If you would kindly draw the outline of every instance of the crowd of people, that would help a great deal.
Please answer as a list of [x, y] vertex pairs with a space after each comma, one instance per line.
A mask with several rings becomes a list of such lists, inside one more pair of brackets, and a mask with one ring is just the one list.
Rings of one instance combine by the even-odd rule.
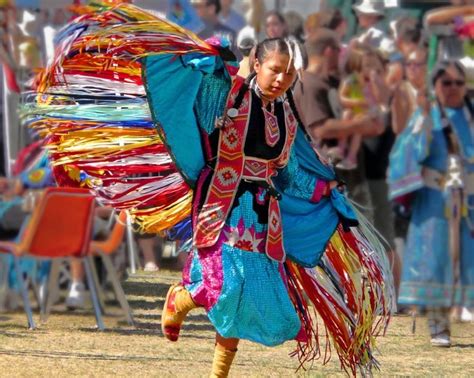
[[[470, 0], [453, 0], [450, 6], [433, 9], [418, 18], [387, 19], [384, 1], [363, 0], [352, 5], [359, 29], [357, 35], [347, 35], [347, 21], [338, 9], [325, 8], [304, 17], [295, 12], [266, 11], [263, 0], [246, 0], [244, 13], [239, 13], [231, 0], [170, 1], [169, 13], [158, 15], [190, 27], [200, 39], [221, 38], [233, 55], [222, 60], [238, 60], [239, 66], [231, 91], [234, 104], [227, 104], [231, 124], [247, 121], [253, 125], [262, 125], [262, 132], [240, 126], [245, 133], [234, 137], [244, 139], [241, 148], [243, 173], [231, 189], [222, 189], [228, 176], [219, 177], [211, 172], [228, 169], [223, 154], [233, 152], [225, 131], [226, 115], [218, 129], [202, 127], [208, 119], [196, 112], [208, 164], [196, 179], [193, 227], [195, 249], [189, 255], [182, 282], [170, 288], [163, 311], [162, 328], [166, 338], [176, 342], [187, 313], [196, 307], [204, 307], [217, 332], [213, 371], [214, 376], [227, 376], [241, 337], [267, 345], [276, 345], [288, 339], [309, 340], [311, 327], [305, 323], [306, 311], [295, 312], [294, 305], [313, 303], [318, 291], [297, 279], [309, 275], [310, 263], [292, 250], [286, 239], [293, 240], [305, 251], [306, 238], [325, 240], [325, 249], [353, 237], [363, 245], [366, 237], [345, 235], [348, 229], [362, 223], [373, 224], [390, 263], [398, 305], [389, 310], [395, 313], [426, 313], [433, 347], [451, 346], [451, 322], [474, 320], [474, 110], [471, 97], [474, 90], [474, 3]], [[21, 198], [26, 189], [54, 185], [41, 141], [33, 141], [15, 168], [16, 178], [1, 179], [0, 234], [3, 239], [15, 237], [28, 213]], [[1, 54], [5, 76], [11, 71], [18, 90], [26, 87], [35, 70], [49, 59], [33, 35], [25, 36], [22, 51], [12, 52], [4, 30]], [[285, 222], [300, 205], [293, 197], [321, 205], [331, 197], [337, 220], [329, 234], [299, 235]], [[138, 235], [146, 271], [158, 271], [154, 233]], [[296, 163], [305, 150], [292, 128], [292, 121], [304, 126], [304, 137], [319, 162]], [[72, 308], [75, 297], [82, 306], [83, 272], [72, 267], [73, 279], [68, 297]], [[338, 193], [346, 193], [358, 215], [335, 204]], [[68, 19], [63, 10], [58, 10], [50, 23], [55, 30]], [[23, 75], [15, 74], [14, 54], [23, 56]], [[218, 197], [223, 216], [217, 220], [209, 215]], [[210, 94], [221, 84], [202, 79]], [[383, 302], [383, 295], [377, 297], [378, 285], [367, 278], [375, 297]], [[357, 364], [342, 357], [343, 365], [352, 370]], [[319, 266], [331, 272], [331, 262], [323, 259]], [[333, 169], [334, 175], [316, 167], [320, 163]], [[263, 167], [267, 176], [256, 177], [254, 171]], [[147, 95], [154, 99], [160, 97], [147, 87]], [[368, 365], [372, 359], [353, 353]], [[271, 314], [262, 309], [262, 303], [272, 306]], [[232, 200], [226, 203], [226, 191], [232, 190]], [[317, 216], [332, 218], [318, 208]], [[253, 235], [248, 247], [244, 235]], [[225, 75], [217, 67], [213, 75]], [[111, 209], [102, 209], [99, 219]], [[291, 263], [285, 263], [284, 250]], [[227, 100], [215, 95], [217, 102]], [[40, 53], [37, 60], [30, 52]], [[375, 313], [381, 309], [369, 306]]]

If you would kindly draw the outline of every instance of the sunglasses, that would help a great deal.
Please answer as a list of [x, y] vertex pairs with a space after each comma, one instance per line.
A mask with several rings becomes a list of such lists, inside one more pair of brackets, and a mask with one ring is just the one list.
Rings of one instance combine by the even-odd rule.
[[454, 85], [458, 87], [461, 87], [465, 85], [465, 81], [463, 80], [442, 80], [441, 82], [444, 87], [450, 87]]

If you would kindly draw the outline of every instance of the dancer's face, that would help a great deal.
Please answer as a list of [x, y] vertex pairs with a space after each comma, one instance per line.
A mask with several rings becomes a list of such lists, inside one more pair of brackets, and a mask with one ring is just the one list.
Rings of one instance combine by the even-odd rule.
[[257, 83], [266, 99], [273, 100], [282, 95], [289, 89], [295, 79], [296, 71], [290, 61], [289, 55], [275, 51], [268, 53], [263, 62], [255, 61], [254, 68], [257, 75], [256, 78]]

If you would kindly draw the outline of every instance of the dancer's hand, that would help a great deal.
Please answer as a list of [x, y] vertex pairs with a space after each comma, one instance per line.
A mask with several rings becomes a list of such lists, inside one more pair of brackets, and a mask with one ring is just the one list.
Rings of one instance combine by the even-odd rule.
[[330, 181], [328, 186], [327, 188], [328, 192], [324, 194], [328, 196], [329, 196], [332, 190], [335, 189], [342, 193], [345, 191], [345, 184], [336, 180], [331, 180], [333, 181]]

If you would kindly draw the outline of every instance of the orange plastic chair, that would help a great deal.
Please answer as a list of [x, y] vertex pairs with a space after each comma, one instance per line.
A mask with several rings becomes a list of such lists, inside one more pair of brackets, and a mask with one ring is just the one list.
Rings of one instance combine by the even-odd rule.
[[125, 212], [122, 211], [119, 215], [107, 239], [102, 241], [92, 241], [90, 245], [90, 253], [96, 256], [100, 256], [102, 259], [108, 275], [112, 284], [116, 298], [125, 314], [129, 325], [133, 326], [134, 324], [132, 313], [124, 292], [116, 273], [116, 271], [111, 260], [110, 255], [117, 251], [122, 242], [125, 233], [127, 216]]
[[[95, 205], [93, 196], [88, 190], [72, 188], [47, 188], [44, 193], [34, 211], [28, 224], [17, 243], [13, 242], [0, 242], [0, 250], [7, 251], [13, 254], [15, 258], [15, 267], [18, 277], [22, 277], [19, 269], [18, 258], [27, 255], [32, 257], [53, 259], [53, 267], [57, 265], [55, 260], [70, 257], [79, 258], [83, 262], [94, 308], [98, 329], [104, 329], [101, 311], [97, 295], [97, 286], [93, 276], [93, 268], [88, 254], [92, 230], [92, 225]], [[23, 279], [22, 294], [30, 328], [35, 328], [25, 283]]]

